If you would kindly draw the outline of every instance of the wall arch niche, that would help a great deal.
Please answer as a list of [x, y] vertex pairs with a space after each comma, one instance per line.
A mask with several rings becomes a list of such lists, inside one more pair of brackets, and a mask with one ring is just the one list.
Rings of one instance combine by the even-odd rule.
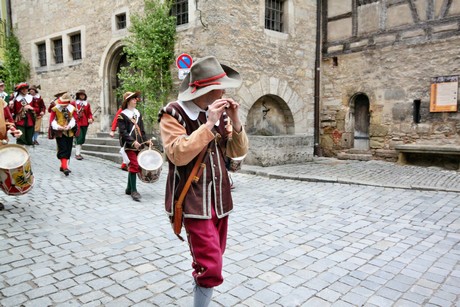
[[246, 124], [247, 133], [251, 135], [272, 136], [294, 134], [294, 121], [292, 113], [289, 107], [283, 99], [278, 96], [269, 94], [261, 97], [253, 104], [248, 113]]

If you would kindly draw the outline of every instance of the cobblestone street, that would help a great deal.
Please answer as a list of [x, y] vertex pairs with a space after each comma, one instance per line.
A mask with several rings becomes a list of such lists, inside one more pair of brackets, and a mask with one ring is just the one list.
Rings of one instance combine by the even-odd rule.
[[[293, 166], [262, 169], [245, 166], [244, 172], [232, 175], [236, 187], [233, 193], [236, 210], [230, 215], [228, 244], [224, 259], [224, 283], [214, 290], [213, 306], [460, 306], [460, 199], [458, 173], [418, 167], [411, 167], [397, 179], [392, 175], [366, 175], [364, 163], [355, 162], [347, 169], [333, 174], [327, 163], [314, 163], [315, 173], [308, 177], [299, 177], [302, 171]], [[1, 194], [0, 199], [6, 207], [0, 214], [0, 306], [192, 306], [191, 258], [187, 244], [179, 241], [173, 233], [163, 208], [166, 166], [158, 183], [148, 184], [137, 181], [142, 200], [139, 204], [124, 193], [128, 175], [115, 163], [87, 156], [81, 162], [71, 158], [70, 168], [72, 172], [67, 178], [60, 172], [51, 141], [40, 139], [43, 144], [29, 149], [36, 181], [33, 191], [18, 198]], [[335, 178], [348, 178], [342, 183], [326, 180], [335, 174]], [[270, 178], [269, 173], [254, 175], [258, 172], [270, 172], [281, 179]], [[381, 164], [390, 171], [395, 164]], [[391, 187], [391, 178], [395, 179], [397, 188]], [[360, 184], [352, 184], [353, 178]]]

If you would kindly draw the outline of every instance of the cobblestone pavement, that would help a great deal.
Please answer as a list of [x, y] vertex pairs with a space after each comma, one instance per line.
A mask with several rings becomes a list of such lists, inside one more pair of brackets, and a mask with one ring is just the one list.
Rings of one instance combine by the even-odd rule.
[[[232, 175], [236, 188], [234, 192], [235, 209], [230, 217], [229, 238], [224, 263], [224, 283], [215, 289], [212, 306], [460, 306], [460, 193], [445, 190], [458, 188], [458, 182], [451, 182], [451, 171], [441, 186], [440, 179], [430, 178], [431, 169], [403, 167], [396, 172], [407, 180], [392, 177], [390, 167], [375, 177], [387, 180], [377, 184], [368, 184], [373, 177], [367, 167], [378, 163], [351, 163], [351, 170], [338, 161], [336, 168], [344, 168], [338, 173], [330, 169], [331, 161], [319, 160], [311, 169], [317, 175], [352, 179], [358, 168], [367, 174], [357, 178], [358, 185], [334, 182], [309, 182], [305, 177], [298, 180], [269, 178], [291, 173], [293, 178], [301, 172], [298, 166], [286, 166], [286, 170], [268, 168], [264, 177], [249, 174], [261, 170], [244, 166], [244, 172]], [[7, 208], [0, 212], [0, 306], [191, 306], [191, 261], [187, 244], [180, 242], [173, 234], [163, 209], [165, 166], [159, 182], [153, 184], [137, 183], [143, 198], [139, 204], [123, 193], [128, 177], [115, 163], [88, 157], [81, 161], [71, 160], [72, 173], [66, 178], [59, 170], [52, 143], [42, 139], [42, 145], [30, 149], [36, 182], [32, 191], [20, 197], [0, 195]], [[410, 187], [425, 182], [424, 186], [438, 189], [422, 190]], [[405, 188], [384, 187], [392, 180]]]

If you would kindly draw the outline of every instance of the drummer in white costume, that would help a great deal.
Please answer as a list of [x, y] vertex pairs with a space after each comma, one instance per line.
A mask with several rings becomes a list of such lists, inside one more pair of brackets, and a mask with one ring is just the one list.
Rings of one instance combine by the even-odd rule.
[[120, 138], [120, 145], [124, 148], [129, 159], [128, 172], [128, 183], [125, 192], [127, 195], [131, 195], [132, 199], [140, 202], [141, 196], [137, 190], [136, 183], [136, 176], [141, 170], [139, 166], [137, 158], [138, 154], [143, 147], [151, 141], [146, 138], [142, 116], [136, 108], [140, 96], [140, 92], [126, 92], [123, 96], [122, 110], [117, 120]]

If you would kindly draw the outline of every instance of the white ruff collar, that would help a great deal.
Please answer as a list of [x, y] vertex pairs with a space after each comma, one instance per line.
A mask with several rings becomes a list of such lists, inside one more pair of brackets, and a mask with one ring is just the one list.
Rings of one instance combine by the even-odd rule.
[[33, 96], [29, 94], [26, 94], [24, 97], [22, 94], [18, 94], [16, 98], [17, 101], [21, 101], [24, 98], [28, 104], [29, 103], [32, 102], [33, 98]]
[[126, 115], [129, 119], [132, 119], [135, 114], [137, 119], [140, 117], [140, 113], [137, 109], [131, 110], [130, 110], [127, 108], [123, 110], [122, 113]]
[[74, 106], [69, 103], [70, 104], [65, 105], [57, 104], [56, 106], [58, 110], [62, 112], [62, 110], [67, 109], [68, 109], [69, 112], [72, 112], [74, 110]]
[[[182, 101], [178, 100], [179, 105], [180, 105], [187, 115], [191, 120], [197, 120], [198, 117], [200, 112], [206, 112], [206, 117], [208, 117], [208, 111], [203, 110], [192, 101]], [[215, 124], [215, 126], [218, 126], [220, 121], [218, 120]]]
[[86, 106], [87, 105], [87, 101], [85, 100], [78, 100], [77, 98], [76, 103], [78, 105]]

